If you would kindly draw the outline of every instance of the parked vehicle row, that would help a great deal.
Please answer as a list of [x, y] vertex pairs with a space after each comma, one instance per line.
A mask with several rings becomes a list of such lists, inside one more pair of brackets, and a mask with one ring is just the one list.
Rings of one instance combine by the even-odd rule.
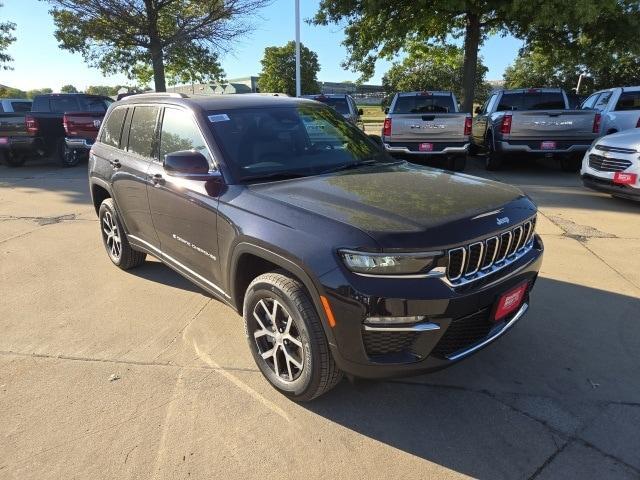
[[95, 138], [105, 112], [113, 100], [107, 97], [83, 94], [46, 94], [36, 96], [32, 102], [10, 100], [13, 109], [18, 104], [18, 109], [10, 113], [0, 113], [0, 151], [9, 165], [16, 166], [23, 164], [30, 156], [52, 155], [64, 166], [73, 166], [88, 155], [88, 151]]
[[524, 316], [542, 260], [543, 244], [535, 232], [536, 206], [516, 187], [432, 169], [395, 159], [331, 107], [312, 100], [249, 94], [190, 98], [182, 94], [144, 94], [131, 96], [110, 106], [89, 158], [89, 184], [106, 252], [113, 263], [124, 270], [141, 265], [149, 253], [243, 315], [248, 346], [260, 371], [273, 387], [296, 401], [310, 400], [333, 388], [343, 375], [374, 378], [413, 375], [447, 367], [469, 356], [503, 336]]

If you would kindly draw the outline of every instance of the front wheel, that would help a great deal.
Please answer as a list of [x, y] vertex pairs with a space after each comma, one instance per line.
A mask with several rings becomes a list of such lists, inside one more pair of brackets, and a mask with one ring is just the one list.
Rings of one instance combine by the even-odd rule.
[[335, 386], [342, 377], [342, 373], [338, 368], [333, 358], [318, 314], [311, 300], [300, 282], [284, 272], [276, 271], [261, 275], [251, 282], [246, 292], [243, 307], [243, 314], [248, 344], [255, 361], [264, 376], [274, 388], [295, 401], [309, 401], [321, 395]]

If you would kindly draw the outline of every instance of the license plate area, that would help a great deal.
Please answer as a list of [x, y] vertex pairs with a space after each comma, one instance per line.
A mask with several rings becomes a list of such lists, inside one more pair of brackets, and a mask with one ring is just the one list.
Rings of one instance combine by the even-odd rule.
[[494, 308], [494, 313], [492, 317], [494, 322], [499, 322], [505, 318], [505, 317], [514, 312], [521, 306], [525, 298], [528, 287], [528, 282], [524, 282], [500, 295]]
[[544, 150], [552, 150], [556, 149], [557, 145], [557, 142], [553, 141], [544, 141], [542, 142], [541, 143], [541, 149]]
[[418, 146], [418, 150], [421, 152], [432, 152], [433, 150], [433, 143], [420, 143]]
[[633, 185], [637, 182], [638, 176], [637, 174], [633, 173], [615, 172], [614, 175], [613, 181], [615, 184], [626, 185]]

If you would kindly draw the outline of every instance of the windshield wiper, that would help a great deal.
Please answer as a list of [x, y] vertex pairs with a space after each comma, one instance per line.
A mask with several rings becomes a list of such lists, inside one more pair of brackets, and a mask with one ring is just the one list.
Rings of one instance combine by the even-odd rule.
[[242, 181], [259, 180], [284, 180], [288, 179], [299, 178], [309, 176], [306, 174], [291, 172], [270, 172], [272, 173], [259, 174], [247, 176], [242, 177]]
[[362, 166], [375, 164], [377, 162], [374, 158], [353, 162], [322, 171], [321, 174], [325, 174], [330, 173], [347, 170], [358, 168]]

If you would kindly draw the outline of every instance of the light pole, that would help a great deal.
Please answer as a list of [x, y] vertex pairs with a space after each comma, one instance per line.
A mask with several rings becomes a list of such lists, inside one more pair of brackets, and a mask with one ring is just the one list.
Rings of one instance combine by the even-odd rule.
[[295, 52], [296, 70], [295, 74], [296, 86], [296, 96], [299, 97], [301, 96], [301, 81], [300, 74], [301, 70], [300, 61], [300, 0], [295, 0]]

